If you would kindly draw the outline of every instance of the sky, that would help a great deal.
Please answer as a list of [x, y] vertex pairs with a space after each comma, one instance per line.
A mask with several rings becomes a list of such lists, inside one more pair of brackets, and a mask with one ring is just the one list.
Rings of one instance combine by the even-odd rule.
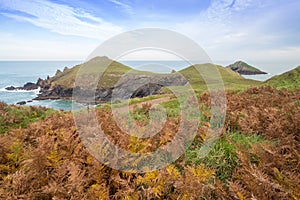
[[296, 0], [165, 0], [77, 0], [70, 1], [64, 0], [0, 0], [0, 60], [85, 60], [90, 53], [103, 42], [126, 31], [143, 28], [163, 28], [183, 34], [199, 44], [207, 53], [214, 63], [225, 65], [238, 60], [243, 60], [262, 69], [274, 68], [277, 72], [293, 68], [300, 65], [300, 1]]

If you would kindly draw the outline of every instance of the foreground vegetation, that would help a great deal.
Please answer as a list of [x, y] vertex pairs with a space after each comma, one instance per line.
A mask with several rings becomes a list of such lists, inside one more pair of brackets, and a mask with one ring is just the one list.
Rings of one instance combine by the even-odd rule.
[[[121, 172], [110, 168], [104, 165], [91, 156], [82, 143], [78, 135], [71, 113], [59, 111], [55, 112], [41, 108], [9, 106], [1, 102], [0, 111], [1, 115], [0, 156], [0, 199], [7, 199], [300, 199], [300, 191], [299, 155], [300, 147], [299, 139], [300, 127], [300, 88], [290, 91], [277, 89], [267, 86], [256, 88], [251, 88], [242, 92], [227, 92], [227, 98], [228, 104], [226, 121], [222, 136], [208, 155], [204, 158], [199, 157], [198, 153], [210, 125], [209, 120], [210, 97], [206, 92], [199, 96], [202, 111], [201, 121], [194, 142], [178, 160], [164, 169], [142, 174]], [[97, 109], [97, 115], [100, 125], [111, 141], [122, 148], [135, 152], [147, 152], [167, 143], [172, 139], [178, 128], [180, 115], [176, 100], [172, 99], [161, 104], [166, 108], [168, 117], [166, 124], [159, 134], [149, 139], [139, 139], [123, 133], [116, 125], [109, 106], [102, 106]], [[131, 113], [136, 123], [140, 125], [146, 125], [151, 105], [146, 104], [141, 107], [137, 107]]]

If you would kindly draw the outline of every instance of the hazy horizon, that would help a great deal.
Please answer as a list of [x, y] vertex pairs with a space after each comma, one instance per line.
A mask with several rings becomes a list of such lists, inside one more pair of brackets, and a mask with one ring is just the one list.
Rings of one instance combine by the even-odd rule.
[[[240, 61], [243, 61], [250, 65], [268, 73], [268, 74], [275, 75], [281, 74], [288, 71], [293, 69], [300, 65], [300, 64], [296, 65], [291, 64], [287, 66], [285, 65], [280, 66], [282, 67], [275, 67], [271, 64], [267, 63], [260, 65], [255, 65], [244, 60]], [[183, 60], [116, 60], [121, 63], [129, 66], [136, 69], [136, 65], [131, 65], [131, 63], [137, 62], [144, 62], [153, 63], [158, 62], [156, 63], [163, 62], [177, 62], [186, 63], [188, 64], [188, 62]], [[78, 64], [80, 64], [87, 61], [85, 60], [0, 60], [0, 62], [78, 62]], [[212, 64], [219, 65], [225, 67], [235, 62], [240, 60], [235, 60], [236, 61], [229, 62], [231, 61], [220, 61], [212, 62]], [[190, 65], [183, 65], [182, 67], [178, 67], [176, 64], [174, 69], [176, 70], [180, 70], [184, 68], [189, 66]], [[60, 66], [61, 70], [62, 69], [66, 66]], [[196, 63], [199, 64], [206, 64], [204, 63]], [[169, 67], [174, 67], [170, 65]], [[74, 67], [72, 66], [67, 66], [70, 67]]]

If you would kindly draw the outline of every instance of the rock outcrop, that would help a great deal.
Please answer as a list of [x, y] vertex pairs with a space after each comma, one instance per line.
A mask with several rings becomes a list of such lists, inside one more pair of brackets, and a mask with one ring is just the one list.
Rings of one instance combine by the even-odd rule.
[[[187, 80], [181, 75], [176, 73], [164, 74], [159, 74], [135, 70], [118, 62], [111, 60], [106, 57], [95, 57], [89, 61], [71, 68], [66, 68], [62, 71], [58, 70], [54, 77], [48, 77], [45, 80], [39, 79], [36, 84], [40, 89], [40, 93], [34, 100], [55, 99], [71, 99], [74, 93], [76, 97], [76, 101], [87, 103], [101, 102], [105, 102], [109, 101], [113, 98], [122, 99], [127, 99], [137, 97], [143, 97], [159, 93], [161, 88], [165, 86], [181, 86], [186, 84]], [[82, 83], [83, 85], [75, 85], [75, 82], [80, 66], [84, 72], [81, 78], [86, 83]], [[101, 73], [102, 75], [96, 88], [92, 88], [93, 80], [97, 79], [97, 74]]]
[[[74, 91], [76, 100], [80, 101], [84, 103], [93, 103], [106, 102], [111, 100], [112, 98], [117, 99], [126, 99], [138, 97], [143, 97], [153, 95], [159, 93], [161, 88], [165, 86], [181, 86], [186, 85], [187, 81], [182, 75], [176, 74], [151, 74], [147, 75], [139, 74], [129, 74], [122, 77], [115, 86], [108, 88], [85, 88], [78, 86], [74, 88], [65, 88], [60, 85], [56, 85], [51, 87], [47, 84], [38, 84], [41, 88], [41, 93], [34, 100], [57, 99], [71, 99]], [[43, 83], [43, 80], [38, 82]]]
[[4, 88], [7, 90], [11, 90], [9, 91], [14, 90], [33, 90], [38, 89], [38, 85], [34, 83], [30, 82], [26, 83], [23, 87], [17, 87], [11, 86]]
[[21, 101], [16, 103], [18, 105], [25, 105], [26, 103], [26, 101]]

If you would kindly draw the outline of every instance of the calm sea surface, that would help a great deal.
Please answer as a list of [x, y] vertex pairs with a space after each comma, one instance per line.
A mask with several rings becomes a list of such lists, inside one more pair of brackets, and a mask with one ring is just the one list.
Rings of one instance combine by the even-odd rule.
[[[28, 82], [36, 82], [38, 78], [45, 79], [48, 75], [53, 76], [57, 69], [63, 70], [64, 67], [70, 67], [83, 62], [77, 61], [0, 61], [0, 100], [9, 104], [16, 104], [17, 102], [24, 101], [32, 100], [38, 94], [39, 90], [29, 91], [9, 91], [5, 90], [5, 87], [12, 86], [22, 86]], [[155, 62], [156, 64], [152, 61], [122, 61], [123, 64], [142, 70], [146, 70], [158, 72], [170, 72], [171, 69], [180, 70], [190, 65], [183, 61], [163, 61]], [[56, 109], [72, 110], [72, 105], [71, 101], [65, 100], [44, 100], [42, 101], [34, 101], [26, 104], [29, 105], [36, 105], [54, 108]], [[244, 76], [247, 78], [251, 78], [257, 80], [263, 81], [273, 76], [269, 74], [267, 75]]]
[[[9, 104], [14, 104], [21, 101], [25, 101], [32, 100], [38, 94], [38, 90], [30, 91], [25, 91], [21, 90], [17, 91], [9, 91], [5, 90], [5, 87], [10, 86], [22, 86], [28, 82], [32, 82], [36, 83], [39, 77], [45, 79], [48, 75], [53, 76], [58, 68], [61, 70], [66, 66], [71, 67], [81, 62], [77, 61], [0, 61], [0, 100]], [[72, 106], [71, 101], [59, 100], [46, 100], [44, 101], [34, 101], [30, 103], [27, 103], [27, 105], [37, 105], [59, 109], [70, 110]]]

